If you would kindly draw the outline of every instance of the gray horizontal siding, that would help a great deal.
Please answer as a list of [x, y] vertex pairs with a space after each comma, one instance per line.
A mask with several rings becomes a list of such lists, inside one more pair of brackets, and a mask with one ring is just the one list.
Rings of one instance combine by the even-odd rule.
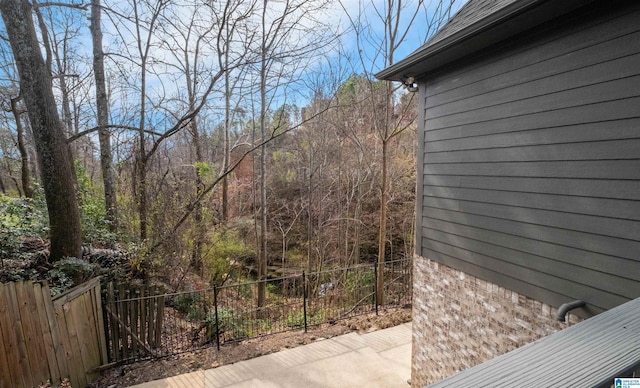
[[640, 5], [629, 1], [626, 9], [609, 10], [603, 2], [601, 7], [513, 39], [493, 51], [422, 83], [421, 102], [427, 107], [422, 112], [420, 184], [418, 203], [420, 254], [554, 305], [575, 299], [586, 300], [592, 313], [608, 309], [640, 295]]
[[[469, 137], [447, 138], [437, 140], [436, 132], [429, 133], [430, 141], [425, 143], [425, 151], [430, 153], [434, 152], [447, 152], [463, 150], [526, 146], [588, 142], [633, 139], [638, 137], [638, 122], [633, 118], [630, 119], [620, 119], [609, 121], [589, 122], [584, 124], [570, 125], [548, 128], [540, 128], [518, 131], [511, 131], [510, 136], [505, 136], [501, 133], [494, 133]], [[445, 132], [439, 132], [440, 136]]]
[[446, 210], [469, 214], [491, 217], [501, 220], [508, 220], [537, 225], [548, 226], [556, 228], [620, 238], [635, 241], [640, 234], [640, 222], [634, 220], [620, 219], [556, 211], [552, 211], [516, 206], [474, 201], [467, 201], [428, 197], [424, 197], [423, 206], [433, 208], [437, 210]]
[[[530, 255], [536, 256], [603, 273], [607, 273], [622, 278], [634, 280], [634, 273], [640, 272], [640, 262], [632, 259], [626, 259], [618, 257], [618, 260], [611, 260], [611, 255], [590, 251], [585, 252], [584, 247], [575, 247], [560, 245], [556, 241], [545, 238], [545, 232], [554, 231], [542, 227], [536, 230], [540, 233], [535, 238], [518, 235], [506, 231], [501, 232], [463, 224], [456, 224], [443, 220], [428, 218], [424, 220], [422, 231], [424, 237], [431, 235], [436, 231], [449, 235], [462, 237], [483, 242], [497, 246], [512, 249]], [[592, 248], [597, 249], [597, 244], [592, 244]], [[636, 290], [640, 285], [636, 285], [631, 290]]]
[[[482, 254], [483, 263], [490, 260], [498, 266], [514, 265], [513, 271], [524, 270], [533, 275], [530, 279], [532, 283], [543, 284], [542, 278], [550, 278], [554, 280], [558, 278], [571, 281], [577, 287], [583, 287], [583, 292], [588, 292], [584, 285], [585, 281], [593, 283], [606, 282], [611, 282], [611, 292], [627, 298], [631, 298], [640, 291], [640, 286], [637, 281], [627, 278], [631, 276], [626, 271], [620, 277], [609, 273], [609, 268], [605, 267], [598, 271], [586, 267], [589, 264], [579, 260], [574, 263], [568, 262], [563, 258], [559, 260], [552, 259], [528, 253], [518, 249], [512, 249], [499, 244], [509, 244], [500, 240], [497, 244], [448, 233], [433, 229], [424, 228], [423, 233], [430, 243], [429, 248], [445, 253], [456, 251], [465, 253], [457, 253], [456, 257], [462, 258], [467, 257], [472, 258]], [[529, 277], [522, 277], [523, 281]], [[506, 257], [510, 260], [500, 259]], [[606, 303], [606, 298], [601, 301]], [[596, 304], [595, 299], [591, 302]], [[639, 266], [634, 262], [636, 268]], [[577, 266], [580, 270], [576, 271]]]
[[[636, 33], [639, 10], [636, 5], [625, 9], [607, 9], [607, 15], [597, 18], [584, 19], [578, 16], [567, 22], [561, 35], [552, 31], [540, 29], [520, 39], [513, 39], [511, 43], [504, 43], [490, 55], [478, 59], [474, 71], [470, 72], [465, 68], [447, 71], [431, 79], [432, 84], [425, 96], [429, 97], [438, 95], [438, 102], [435, 106], [457, 100], [464, 96], [472, 96], [477, 94], [461, 88], [470, 87], [488, 90], [499, 89], [513, 82], [517, 83], [546, 76], [596, 63], [603, 58], [614, 58], [617, 52], [629, 54], [625, 46], [636, 42], [619, 41], [604, 50], [598, 45]], [[564, 59], [569, 55], [576, 60], [568, 62]]]
[[528, 193], [534, 192], [539, 193], [591, 198], [607, 198], [640, 201], [640, 180], [622, 180], [604, 179], [600, 180], [588, 179], [570, 179], [559, 178], [555, 179], [532, 177], [507, 177], [501, 176], [497, 177], [485, 176], [462, 175], [450, 176], [434, 175], [428, 177], [428, 184], [424, 186], [424, 190], [430, 190], [430, 187], [461, 188]]
[[[457, 101], [432, 107], [427, 112], [427, 119], [452, 115], [461, 112], [468, 112], [493, 106], [499, 107], [506, 103], [517, 101], [531, 102], [533, 107], [539, 108], [544, 106], [531, 99], [535, 97], [544, 96], [544, 100], [551, 104], [555, 101], [547, 95], [563, 92], [559, 97], [570, 92], [566, 89], [579, 89], [578, 92], [589, 86], [607, 83], [612, 81], [624, 79], [639, 74], [640, 62], [640, 54], [631, 54], [623, 57], [601, 62], [596, 64], [526, 82], [514, 83], [507, 87], [499, 89], [493, 88], [487, 91], [485, 87], [473, 91], [479, 94]], [[619, 42], [623, 44], [627, 44], [626, 49], [631, 52], [640, 52], [640, 32], [625, 37], [631, 38], [631, 42]], [[591, 101], [578, 99], [574, 103], [579, 103], [583, 101]], [[600, 86], [601, 90], [605, 90], [605, 86]], [[553, 108], [557, 108], [557, 104], [553, 104]], [[614, 98], [621, 98], [618, 94]]]
[[424, 187], [425, 200], [446, 199], [458, 200], [525, 208], [550, 210], [556, 212], [582, 214], [593, 216], [640, 221], [640, 201], [633, 201], [586, 196], [552, 195], [540, 193], [518, 192], [507, 190], [485, 190], [461, 188], [457, 187], [428, 186]]
[[626, 119], [635, 119], [639, 118], [638, 107], [640, 103], [640, 97], [631, 97], [633, 98], [620, 99], [609, 101], [603, 101], [596, 104], [559, 108], [549, 111], [537, 112], [519, 116], [497, 117], [490, 121], [479, 122], [438, 129], [428, 127], [424, 137], [428, 136], [429, 141], [434, 141], [467, 137], [517, 132], [538, 129], [545, 129], [579, 125], [597, 124]]
[[[584, 86], [524, 99], [508, 102], [498, 105], [492, 105], [482, 109], [473, 109], [452, 115], [429, 118], [430, 129], [439, 129], [490, 121], [498, 119], [519, 117], [526, 120], [531, 115], [538, 113], [581, 106], [599, 104], [606, 101], [614, 101], [638, 96], [638, 84], [640, 80], [640, 76], [633, 76], [592, 85]], [[427, 108], [427, 118], [430, 112]], [[637, 67], [635, 71], [640, 71]]]
[[613, 161], [609, 160], [599, 161], [583, 160], [585, 161], [553, 161], [531, 162], [489, 162], [434, 164], [426, 163], [424, 171], [425, 175], [466, 175], [516, 177], [574, 178], [589, 179], [640, 180], [640, 160], [629, 160]]
[[517, 146], [497, 148], [480, 148], [469, 150], [452, 150], [427, 153], [428, 163], [459, 163], [529, 161], [553, 161], [606, 160], [637, 159], [640, 147], [640, 138], [629, 138], [622, 140], [606, 140], [598, 142], [567, 143], [529, 146]]
[[[638, 253], [640, 249], [640, 241], [599, 235], [518, 221], [514, 221], [485, 216], [424, 207], [422, 211], [426, 214], [422, 219], [423, 226], [427, 219], [441, 220], [450, 223], [454, 228], [460, 228], [465, 225], [492, 231], [519, 236], [533, 240], [534, 244], [540, 241], [576, 248], [585, 251], [583, 256], [587, 261], [592, 252], [611, 256], [611, 266], [621, 265], [625, 268], [630, 268], [629, 262], [616, 260], [614, 258], [623, 258], [633, 261], [638, 260]], [[630, 276], [637, 278], [638, 272], [629, 272]], [[449, 233], [461, 233], [456, 229], [452, 229]]]

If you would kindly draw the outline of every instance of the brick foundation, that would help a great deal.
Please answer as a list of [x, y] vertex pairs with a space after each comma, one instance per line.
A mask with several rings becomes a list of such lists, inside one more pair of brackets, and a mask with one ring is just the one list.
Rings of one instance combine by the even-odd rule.
[[412, 376], [411, 381], [413, 387], [421, 387], [437, 381], [542, 337], [553, 333], [579, 321], [578, 317], [568, 314], [569, 324], [560, 323], [555, 319], [556, 309], [539, 301], [531, 299], [507, 289], [421, 257], [417, 255], [414, 259]]

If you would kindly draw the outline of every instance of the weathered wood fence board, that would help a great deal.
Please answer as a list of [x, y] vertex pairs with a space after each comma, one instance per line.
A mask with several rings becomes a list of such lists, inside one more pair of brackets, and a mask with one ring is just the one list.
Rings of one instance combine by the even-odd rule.
[[[0, 356], [0, 387], [3, 388], [8, 387], [11, 380], [11, 371], [8, 362], [7, 351], [4, 346], [3, 335], [1, 327], [0, 328], [0, 353], [3, 356]], [[2, 303], [1, 299], [0, 303]]]
[[113, 284], [109, 284], [106, 290], [105, 305], [106, 322], [108, 326], [105, 331], [108, 335], [107, 347], [110, 362], [119, 362], [147, 358], [153, 356], [158, 356], [162, 354], [161, 347], [162, 343], [161, 339], [164, 316], [164, 296], [159, 294], [158, 287], [152, 287], [120, 284], [116, 289]]
[[75, 388], [86, 386], [97, 374], [91, 371], [107, 362], [106, 345], [102, 320], [102, 305], [100, 297], [100, 278], [96, 278], [52, 300], [48, 285], [30, 282], [0, 284], [0, 388], [11, 387], [31, 387], [40, 385], [49, 381], [53, 384], [58, 384], [67, 377]]

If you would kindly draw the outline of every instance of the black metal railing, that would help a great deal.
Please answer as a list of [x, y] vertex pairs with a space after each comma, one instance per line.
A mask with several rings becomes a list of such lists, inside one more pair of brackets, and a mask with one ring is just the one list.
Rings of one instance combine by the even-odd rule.
[[[384, 267], [384, 305], [379, 305], [376, 301], [378, 265], [369, 264], [294, 275], [272, 279], [239, 283], [192, 291], [154, 295], [125, 292], [123, 286], [106, 291], [105, 306], [109, 306], [109, 319], [106, 328], [115, 341], [109, 344], [110, 356], [113, 362], [164, 356], [200, 349], [215, 345], [219, 348], [222, 344], [265, 335], [297, 330], [306, 330], [311, 327], [369, 313], [378, 312], [378, 308], [399, 307], [409, 307], [411, 303], [412, 278], [411, 273], [412, 259], [385, 262]], [[141, 335], [136, 333], [148, 332], [150, 325], [154, 326], [153, 341], [141, 342]], [[265, 291], [263, 301], [259, 301], [260, 287]], [[134, 352], [125, 352], [127, 347], [136, 347]], [[154, 306], [154, 314], [148, 314], [149, 306]]]

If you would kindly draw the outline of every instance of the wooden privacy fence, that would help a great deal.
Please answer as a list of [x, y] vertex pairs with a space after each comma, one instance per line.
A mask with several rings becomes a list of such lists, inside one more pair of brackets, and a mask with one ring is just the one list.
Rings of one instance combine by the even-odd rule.
[[119, 285], [116, 289], [111, 282], [106, 289], [105, 304], [104, 308], [107, 328], [107, 345], [110, 362], [119, 362], [165, 355], [162, 349], [162, 331], [163, 327], [165, 299], [164, 290], [160, 296], [160, 289], [154, 286], [150, 287], [145, 286]]
[[23, 282], [0, 284], [0, 388], [11, 387], [33, 387], [49, 382], [56, 385], [67, 377], [74, 387], [84, 387], [99, 375], [93, 370], [107, 362], [99, 278], [95, 278], [53, 299], [51, 297], [48, 285], [31, 282]]

